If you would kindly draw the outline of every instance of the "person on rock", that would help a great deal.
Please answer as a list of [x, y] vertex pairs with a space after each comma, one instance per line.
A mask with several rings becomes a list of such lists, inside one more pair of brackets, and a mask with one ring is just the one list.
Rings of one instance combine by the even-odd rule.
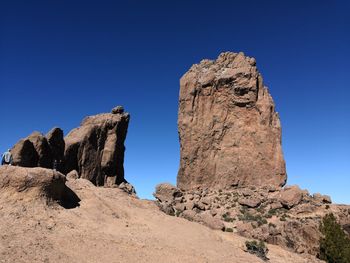
[[8, 151], [7, 150], [4, 154], [3, 152], [2, 158], [1, 165], [12, 165], [13, 158], [12, 157], [11, 151], [9, 148]]

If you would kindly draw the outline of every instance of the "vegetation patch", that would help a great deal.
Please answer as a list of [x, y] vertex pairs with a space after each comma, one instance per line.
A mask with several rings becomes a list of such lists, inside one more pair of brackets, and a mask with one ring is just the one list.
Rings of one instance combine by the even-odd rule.
[[255, 255], [265, 261], [269, 260], [267, 256], [268, 250], [268, 249], [263, 241], [260, 241], [258, 242], [254, 240], [255, 241], [246, 241], [246, 243], [245, 244], [248, 252]]
[[329, 263], [350, 263], [350, 240], [343, 230], [341, 226], [337, 222], [335, 216], [332, 214], [327, 214], [323, 219], [320, 225], [320, 230], [322, 234], [322, 237], [320, 241], [320, 249], [319, 258]]

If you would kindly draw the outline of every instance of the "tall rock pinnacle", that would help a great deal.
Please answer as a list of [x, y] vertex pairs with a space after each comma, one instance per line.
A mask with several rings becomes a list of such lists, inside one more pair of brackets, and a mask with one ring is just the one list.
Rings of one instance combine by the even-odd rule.
[[255, 59], [246, 56], [242, 53], [235, 53], [227, 52], [222, 54], [215, 60], [204, 60], [194, 66], [181, 78], [178, 119], [178, 125], [181, 155], [177, 182], [179, 187], [186, 190], [197, 187], [223, 188], [233, 186], [253, 185], [258, 186], [283, 186], [287, 179], [285, 164], [281, 144], [281, 127], [279, 117], [275, 110], [274, 102], [263, 82], [262, 75], [257, 71]]

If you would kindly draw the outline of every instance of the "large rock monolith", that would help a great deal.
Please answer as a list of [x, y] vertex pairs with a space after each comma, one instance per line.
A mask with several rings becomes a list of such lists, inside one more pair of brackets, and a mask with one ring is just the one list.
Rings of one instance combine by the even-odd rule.
[[241, 186], [248, 185], [277, 187], [285, 185], [286, 179], [286, 169], [281, 144], [281, 125], [273, 100], [267, 88], [263, 83], [263, 78], [257, 69], [255, 59], [246, 56], [242, 53], [235, 53], [227, 52], [222, 54], [215, 60], [204, 60], [194, 66], [181, 78], [178, 119], [178, 126], [181, 152], [180, 165], [177, 181], [180, 188], [184, 190], [199, 187], [225, 188], [232, 186]]
[[65, 138], [65, 172], [67, 173], [73, 170], [77, 171], [81, 178], [87, 179], [98, 186], [114, 184], [120, 184], [125, 181], [124, 176], [124, 169], [123, 165], [125, 148], [124, 143], [126, 137], [130, 115], [124, 111], [123, 107], [119, 106], [112, 110], [112, 113], [101, 114], [85, 118], [79, 127], [71, 131]]

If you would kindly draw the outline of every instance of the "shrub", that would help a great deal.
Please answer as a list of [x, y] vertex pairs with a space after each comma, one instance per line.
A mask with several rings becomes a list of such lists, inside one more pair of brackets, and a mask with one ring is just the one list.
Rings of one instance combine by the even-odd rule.
[[322, 220], [320, 224], [320, 230], [322, 234], [320, 241], [320, 249], [319, 258], [329, 263], [350, 263], [350, 240], [344, 232], [341, 226], [337, 223], [336, 219], [333, 214], [327, 214]]
[[266, 261], [269, 259], [267, 257], [268, 249], [263, 241], [260, 241], [258, 242], [254, 240], [255, 241], [246, 241], [246, 243], [245, 244], [248, 252], [257, 256], [263, 260]]
[[232, 222], [236, 219], [230, 217], [230, 213], [228, 212], [226, 212], [226, 213], [222, 215], [223, 220], [226, 222]]
[[233, 232], [233, 229], [231, 228], [225, 228], [225, 232]]
[[260, 215], [254, 215], [250, 213], [245, 209], [242, 209], [241, 211], [242, 215], [239, 216], [239, 220], [251, 222], [253, 221], [257, 222], [258, 226], [260, 227], [260, 226], [268, 223], [267, 220]]

